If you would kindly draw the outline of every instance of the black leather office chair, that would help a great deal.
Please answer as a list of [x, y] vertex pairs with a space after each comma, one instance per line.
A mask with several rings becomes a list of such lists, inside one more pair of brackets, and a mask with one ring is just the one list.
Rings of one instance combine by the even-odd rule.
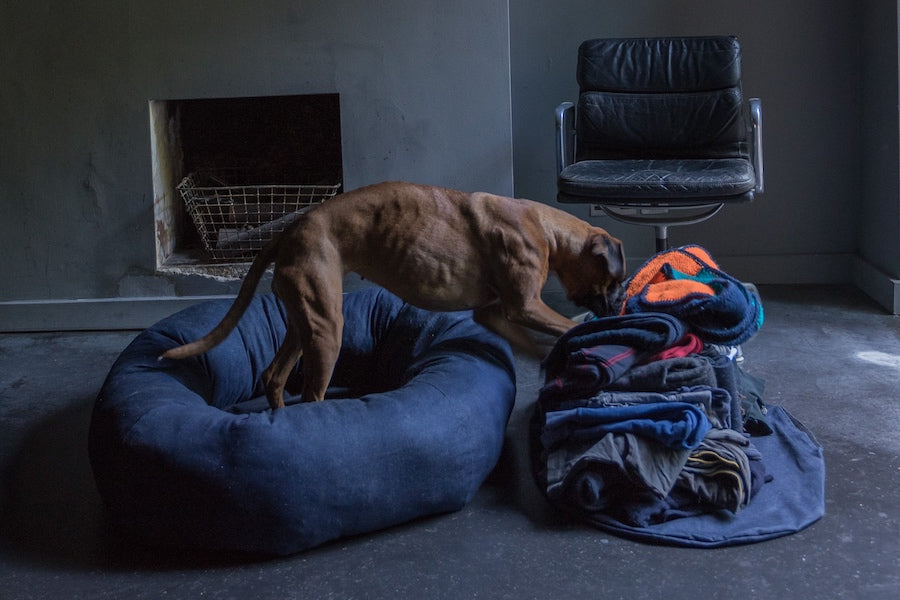
[[741, 50], [735, 36], [705, 37], [602, 39], [583, 41], [578, 50], [577, 75], [580, 91], [577, 103], [563, 102], [556, 110], [557, 134], [558, 201], [564, 203], [588, 203], [601, 206], [611, 217], [629, 223], [655, 227], [657, 252], [668, 248], [668, 226], [693, 224], [713, 216], [727, 203], [748, 201], [763, 191], [762, 112], [760, 99], [743, 100], [741, 82]]

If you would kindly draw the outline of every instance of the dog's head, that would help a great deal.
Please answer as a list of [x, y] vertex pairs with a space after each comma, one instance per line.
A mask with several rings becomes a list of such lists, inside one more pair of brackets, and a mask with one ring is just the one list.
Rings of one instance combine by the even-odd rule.
[[624, 296], [624, 291], [621, 284], [625, 278], [625, 263], [624, 250], [621, 241], [599, 228], [592, 228], [572, 269], [561, 270], [558, 274], [568, 293], [568, 299], [577, 305], [588, 309], [598, 316], [606, 316], [618, 313]]

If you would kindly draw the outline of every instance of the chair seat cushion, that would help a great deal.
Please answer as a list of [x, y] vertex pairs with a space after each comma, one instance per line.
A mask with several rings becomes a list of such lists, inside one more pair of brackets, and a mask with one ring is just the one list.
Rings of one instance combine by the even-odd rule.
[[179, 361], [160, 361], [156, 358], [167, 349], [199, 337], [217, 324], [232, 302], [228, 300], [198, 304], [161, 321], [139, 335], [115, 362], [94, 405], [89, 438], [89, 452], [95, 480], [112, 524], [152, 543], [198, 548], [284, 554], [300, 551], [339, 537], [372, 531], [423, 516], [460, 509], [470, 500], [498, 460], [515, 394], [512, 357], [507, 343], [475, 323], [469, 313], [432, 313], [412, 307], [384, 290], [374, 288], [343, 296], [344, 341], [326, 401], [300, 404], [294, 394], [302, 387], [302, 370], [296, 369], [288, 382], [285, 408], [271, 412], [265, 401], [259, 375], [273, 358], [285, 330], [284, 306], [271, 294], [257, 296], [231, 336], [206, 354]]
[[578, 202], [590, 202], [644, 200], [649, 203], [672, 204], [691, 204], [703, 199], [717, 202], [750, 200], [756, 181], [751, 161], [739, 158], [716, 159], [626, 160], [588, 160], [577, 162], [565, 168], [559, 175], [558, 186], [561, 201]]

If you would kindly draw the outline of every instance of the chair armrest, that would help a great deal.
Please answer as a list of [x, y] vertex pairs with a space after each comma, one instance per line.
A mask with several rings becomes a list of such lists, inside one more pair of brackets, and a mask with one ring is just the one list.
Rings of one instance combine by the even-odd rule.
[[756, 193], [762, 193], [764, 189], [764, 183], [762, 127], [762, 107], [760, 98], [751, 98], [749, 101], [751, 123], [753, 138], [753, 147], [752, 160], [757, 180], [755, 189]]
[[572, 164], [574, 157], [574, 129], [573, 125], [574, 107], [573, 103], [569, 102], [563, 102], [557, 106], [555, 113], [556, 119], [556, 151], [557, 173], [561, 173], [564, 168]]

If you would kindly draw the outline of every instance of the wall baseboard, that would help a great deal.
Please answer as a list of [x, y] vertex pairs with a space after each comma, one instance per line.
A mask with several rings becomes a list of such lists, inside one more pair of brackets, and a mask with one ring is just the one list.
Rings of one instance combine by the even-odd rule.
[[0, 302], [0, 332], [9, 333], [20, 332], [56, 331], [123, 330], [140, 330], [175, 312], [202, 301], [234, 297], [222, 296], [158, 297], [58, 300], [8, 301]]
[[719, 264], [721, 269], [740, 280], [757, 284], [797, 285], [816, 284], [849, 284], [852, 280], [853, 254], [815, 254], [719, 256], [713, 252], [713, 256]]
[[857, 256], [854, 260], [852, 275], [852, 280], [854, 285], [869, 296], [893, 315], [900, 315], [900, 279], [892, 278], [862, 258]]
[[[209, 296], [117, 298], [96, 299], [0, 301], [0, 333], [47, 331], [141, 330], [163, 318], [195, 303], [215, 299], [232, 299], [233, 295], [213, 295]], [[900, 280], [892, 279], [860, 257], [849, 254], [832, 255], [770, 255], [715, 257], [723, 269], [741, 280], [758, 284], [853, 284], [893, 314], [900, 314]], [[345, 292], [370, 285], [352, 275], [345, 279]], [[647, 258], [628, 257], [629, 272], [636, 270]], [[558, 283], [552, 278], [548, 286], [551, 292], [562, 291]]]

